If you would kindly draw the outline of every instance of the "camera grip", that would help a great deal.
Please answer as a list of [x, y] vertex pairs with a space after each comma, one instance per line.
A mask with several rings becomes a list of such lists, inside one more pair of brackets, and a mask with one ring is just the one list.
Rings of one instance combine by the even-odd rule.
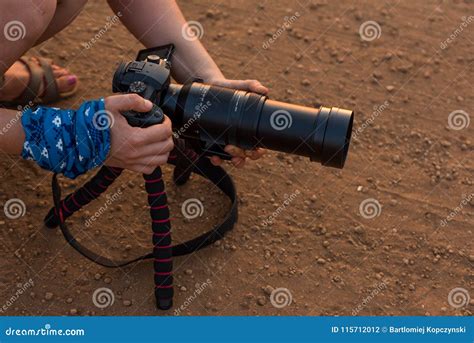
[[127, 111], [121, 113], [126, 119], [129, 124], [134, 127], [139, 127], [144, 128], [152, 126], [157, 124], [161, 124], [164, 120], [164, 114], [160, 107], [154, 104], [151, 110], [147, 112]]

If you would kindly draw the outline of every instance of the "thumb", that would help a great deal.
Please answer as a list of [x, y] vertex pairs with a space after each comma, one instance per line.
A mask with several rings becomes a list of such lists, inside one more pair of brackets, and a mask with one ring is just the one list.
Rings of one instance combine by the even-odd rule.
[[150, 111], [153, 105], [151, 101], [145, 99], [137, 94], [123, 94], [119, 95], [116, 95], [105, 98], [105, 107], [111, 110], [122, 111], [127, 111], [132, 110], [140, 112], [145, 112]]

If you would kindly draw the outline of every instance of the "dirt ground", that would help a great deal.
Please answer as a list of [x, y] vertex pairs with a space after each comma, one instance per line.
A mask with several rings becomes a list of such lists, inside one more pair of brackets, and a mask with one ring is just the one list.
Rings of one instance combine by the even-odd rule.
[[[258, 162], [249, 163], [243, 171], [226, 166], [237, 183], [240, 205], [240, 219], [234, 230], [218, 243], [195, 254], [175, 259], [175, 309], [159, 313], [155, 308], [151, 261], [120, 269], [108, 269], [87, 261], [67, 244], [59, 231], [46, 229], [41, 222], [51, 205], [50, 174], [4, 155], [0, 163], [0, 206], [16, 197], [26, 204], [26, 215], [13, 220], [0, 213], [0, 305], [4, 305], [1, 315], [406, 315], [473, 315], [473, 298], [474, 157], [474, 117], [473, 78], [474, 4], [470, 1], [323, 1], [299, 1], [201, 0], [180, 2], [187, 19], [199, 21], [204, 29], [203, 42], [229, 79], [257, 78], [271, 89], [271, 98], [310, 106], [321, 104], [352, 109], [356, 112], [353, 141], [346, 166], [342, 171], [323, 167], [304, 158], [271, 152]], [[76, 106], [86, 99], [109, 95], [116, 61], [133, 59], [140, 46], [120, 23], [113, 24], [95, 43], [90, 40], [112, 19], [105, 1], [90, 1], [76, 21], [59, 35], [31, 52], [54, 58], [81, 76], [80, 94], [57, 105], [61, 107]], [[84, 224], [107, 201], [104, 197], [71, 218], [70, 227], [85, 245], [116, 258], [128, 258], [151, 251], [150, 223], [141, 176], [127, 172], [107, 194], [120, 196], [91, 227]], [[170, 182], [170, 167], [166, 167], [175, 243], [188, 239], [216, 224], [229, 207], [224, 197], [205, 181], [195, 175], [189, 183], [179, 189]], [[190, 198], [198, 198], [205, 208], [202, 216], [192, 220], [183, 218], [181, 203]], [[94, 305], [93, 294], [98, 288], [109, 288], [115, 301], [104, 308]], [[89, 177], [63, 182], [67, 194]], [[359, 32], [367, 21], [376, 21], [375, 32]]]

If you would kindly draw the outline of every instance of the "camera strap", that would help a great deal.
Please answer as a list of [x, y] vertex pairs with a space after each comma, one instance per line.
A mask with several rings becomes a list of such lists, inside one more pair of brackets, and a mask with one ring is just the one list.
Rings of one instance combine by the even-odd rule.
[[[49, 212], [44, 220], [47, 227], [52, 228], [59, 226], [67, 242], [78, 252], [90, 260], [102, 266], [113, 268], [122, 267], [142, 260], [154, 258], [155, 254], [151, 253], [128, 260], [114, 260], [96, 253], [80, 243], [70, 231], [66, 223], [66, 219], [93, 200], [99, 197], [121, 174], [122, 169], [103, 166], [96, 175], [80, 188], [61, 200], [61, 190], [56, 173], [52, 178], [52, 187], [54, 206]], [[195, 173], [207, 179], [220, 189], [231, 200], [231, 207], [224, 220], [209, 231], [191, 240], [171, 247], [172, 256], [182, 256], [201, 249], [212, 244], [223, 237], [226, 233], [232, 229], [238, 218], [238, 204], [235, 186], [231, 177], [220, 167], [212, 165], [207, 157], [196, 158], [194, 151], [175, 149], [170, 156], [168, 163], [175, 165], [174, 174], [175, 184], [181, 185], [187, 182], [191, 173]]]

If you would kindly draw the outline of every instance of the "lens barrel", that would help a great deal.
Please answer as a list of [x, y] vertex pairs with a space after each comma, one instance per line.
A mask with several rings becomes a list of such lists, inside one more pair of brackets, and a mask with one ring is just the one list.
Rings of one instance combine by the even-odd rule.
[[259, 147], [308, 157], [313, 161], [319, 162], [323, 165], [338, 168], [343, 168], [348, 152], [354, 115], [352, 111], [334, 107], [330, 108], [325, 107], [313, 108], [271, 100], [259, 94], [203, 84], [195, 82], [183, 85], [172, 84], [161, 98], [160, 106], [171, 119], [175, 130], [184, 138], [192, 138], [221, 145], [231, 144], [246, 149]]

